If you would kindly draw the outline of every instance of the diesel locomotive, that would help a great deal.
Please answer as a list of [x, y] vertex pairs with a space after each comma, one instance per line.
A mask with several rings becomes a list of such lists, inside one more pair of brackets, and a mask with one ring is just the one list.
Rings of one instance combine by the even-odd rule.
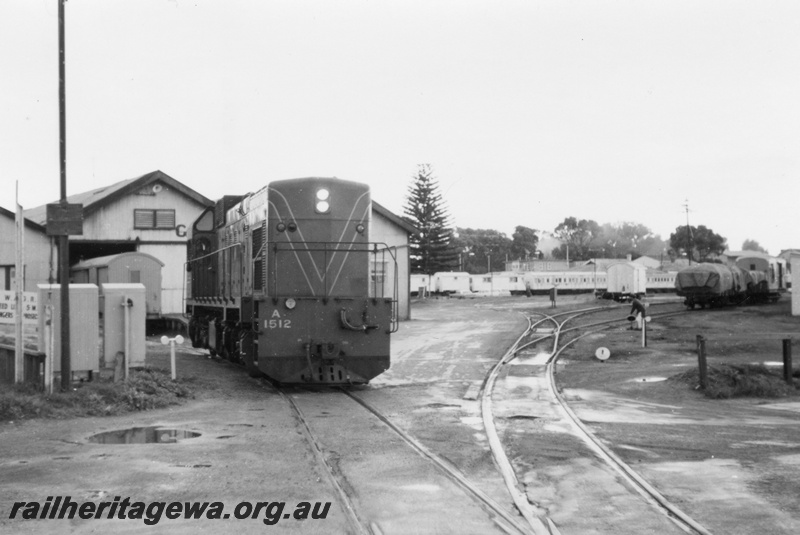
[[211, 353], [244, 365], [252, 377], [263, 374], [280, 383], [364, 384], [390, 367], [390, 335], [397, 330], [397, 274], [395, 252], [384, 244], [370, 241], [371, 203], [369, 186], [335, 178], [303, 178], [275, 181], [256, 192], [242, 196], [225, 196], [203, 212], [192, 225], [188, 251], [186, 308], [189, 319], [189, 336], [194, 347], [207, 348]]

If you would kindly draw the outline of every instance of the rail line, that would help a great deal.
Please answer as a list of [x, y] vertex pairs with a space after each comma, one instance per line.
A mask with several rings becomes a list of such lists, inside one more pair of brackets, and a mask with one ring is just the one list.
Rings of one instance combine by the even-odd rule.
[[[434, 465], [438, 470], [459, 487], [480, 506], [499, 529], [508, 534], [515, 535], [531, 533], [526, 526], [468, 479], [462, 472], [424, 446], [422, 443], [406, 432], [380, 411], [361, 397], [342, 387], [336, 387], [331, 389], [339, 392], [357, 403], [397, 435], [413, 450]], [[305, 415], [292, 397], [283, 391], [283, 386], [272, 385], [292, 410], [302, 432], [309, 444], [319, 465], [323, 468], [342, 508], [346, 513], [348, 521], [354, 532], [363, 535], [381, 535], [380, 527], [359, 514], [355, 505], [341, 483], [335, 469], [326, 459], [323, 446], [314, 432]]]
[[[524, 349], [549, 339], [553, 339], [553, 346], [546, 363], [546, 377], [548, 387], [565, 417], [572, 423], [578, 435], [598, 457], [625, 479], [645, 500], [664, 514], [685, 533], [711, 535], [707, 529], [666, 499], [661, 493], [606, 446], [589, 430], [571, 409], [557, 388], [554, 370], [559, 357], [565, 349], [585, 336], [608, 329], [626, 320], [623, 319], [605, 320], [573, 327], [565, 328], [568, 323], [579, 317], [610, 309], [607, 307], [592, 307], [553, 315], [533, 313], [542, 318], [536, 321], [529, 315], [529, 326], [487, 376], [484, 389], [480, 393], [482, 415], [495, 459], [502, 471], [508, 488], [517, 507], [526, 519], [533, 517], [534, 521], [529, 520], [535, 534], [557, 533], [557, 528], [541, 509], [528, 501], [516, 478], [513, 468], [508, 460], [496, 431], [491, 410], [491, 396], [495, 381], [501, 370]], [[535, 327], [544, 323], [554, 324], [552, 332], [536, 335]], [[662, 318], [689, 313], [686, 309], [681, 311], [649, 314], [653, 317]], [[561, 343], [562, 334], [592, 329], [576, 336], [565, 343]], [[556, 318], [567, 316], [561, 322]], [[524, 345], [522, 340], [531, 337]]]
[[[597, 455], [626, 480], [650, 503], [669, 518], [680, 528], [687, 533], [706, 535], [711, 535], [710, 531], [673, 504], [641, 475], [634, 470], [596, 437], [572, 410], [557, 388], [554, 371], [557, 361], [564, 349], [587, 335], [607, 329], [623, 320], [613, 320], [603, 321], [564, 330], [563, 326], [573, 318], [568, 318], [559, 325], [558, 333], [573, 331], [590, 327], [598, 327], [573, 338], [568, 342], [555, 349], [547, 364], [546, 371], [548, 384], [562, 411], [573, 424], [579, 435], [584, 441]], [[653, 314], [650, 316], [661, 318], [685, 314], [689, 311], [682, 311]]]

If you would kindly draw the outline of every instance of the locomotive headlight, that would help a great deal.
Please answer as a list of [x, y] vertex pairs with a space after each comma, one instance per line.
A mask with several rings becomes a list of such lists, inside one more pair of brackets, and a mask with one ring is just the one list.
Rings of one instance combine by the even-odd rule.
[[316, 203], [315, 208], [318, 213], [328, 213], [330, 210], [330, 204], [329, 200], [330, 194], [329, 189], [322, 188], [316, 191]]
[[279, 232], [283, 232], [286, 230], [286, 226], [283, 222], [279, 222], [276, 227], [276, 230]]
[[285, 305], [287, 309], [292, 310], [296, 307], [296, 303], [295, 299], [291, 298], [287, 298], [285, 302]]
[[362, 224], [360, 223], [356, 225], [356, 229], [359, 234], [363, 234], [365, 230], [365, 226]]

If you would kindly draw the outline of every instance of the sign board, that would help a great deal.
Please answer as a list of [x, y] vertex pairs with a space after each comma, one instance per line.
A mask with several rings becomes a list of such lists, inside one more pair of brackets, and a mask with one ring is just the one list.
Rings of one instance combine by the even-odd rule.
[[47, 211], [46, 232], [47, 236], [59, 236], [82, 235], [82, 231], [83, 217], [81, 204], [58, 203], [46, 204]]
[[[14, 291], [0, 291], [0, 324], [14, 324], [16, 320], [16, 296]], [[38, 296], [36, 292], [23, 292], [23, 324], [38, 324]]]

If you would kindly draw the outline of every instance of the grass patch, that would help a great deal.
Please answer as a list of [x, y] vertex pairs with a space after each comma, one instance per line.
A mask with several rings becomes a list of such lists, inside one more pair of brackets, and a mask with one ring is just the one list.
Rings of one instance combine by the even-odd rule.
[[151, 410], [181, 403], [185, 399], [194, 397], [194, 389], [191, 384], [193, 379], [180, 379], [172, 381], [169, 373], [156, 369], [145, 368], [133, 371], [127, 382], [116, 383], [95, 381], [82, 384], [70, 392], [60, 392], [47, 395], [28, 385], [15, 385], [0, 394], [0, 421], [11, 421], [35, 418], [67, 418], [89, 416], [106, 416], [122, 414], [127, 412]]
[[[709, 366], [707, 370], [707, 386], [704, 391], [705, 396], [714, 399], [726, 399], [738, 397], [749, 397], [776, 398], [796, 395], [800, 394], [800, 370], [794, 372], [794, 386], [785, 382], [781, 372], [777, 373], [764, 365], [755, 365], [751, 364], [737, 365], [724, 364], [715, 366]], [[686, 383], [696, 388], [700, 386], [699, 370], [692, 369], [672, 377], [671, 379]]]

